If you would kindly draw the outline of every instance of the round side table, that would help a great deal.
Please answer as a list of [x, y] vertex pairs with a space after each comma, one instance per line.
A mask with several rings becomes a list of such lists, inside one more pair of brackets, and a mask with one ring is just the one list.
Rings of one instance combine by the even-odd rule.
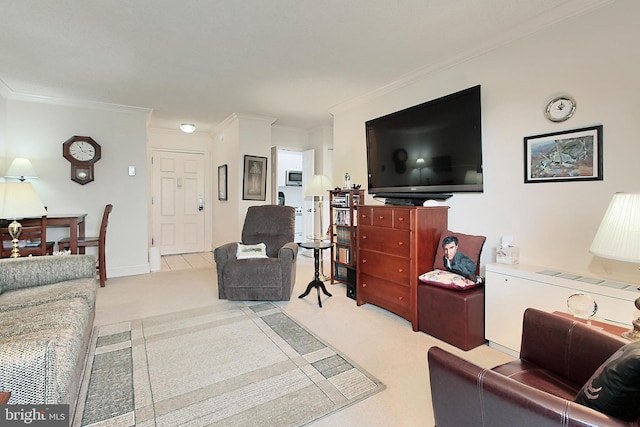
[[298, 297], [300, 298], [304, 298], [310, 293], [311, 289], [316, 287], [319, 307], [322, 307], [320, 291], [331, 298], [332, 294], [328, 292], [322, 280], [320, 280], [320, 273], [319, 268], [321, 251], [329, 248], [333, 245], [329, 242], [315, 241], [312, 242], [299, 243], [301, 247], [307, 249], [313, 249], [314, 253], [314, 268], [315, 266], [314, 279], [309, 284], [305, 292]]

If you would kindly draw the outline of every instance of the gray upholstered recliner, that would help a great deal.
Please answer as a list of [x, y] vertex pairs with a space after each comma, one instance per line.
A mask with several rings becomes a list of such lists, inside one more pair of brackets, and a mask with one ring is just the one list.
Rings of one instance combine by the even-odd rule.
[[237, 242], [227, 243], [215, 249], [214, 256], [217, 267], [219, 298], [233, 300], [289, 300], [295, 283], [298, 246], [294, 243], [295, 223], [295, 208], [288, 206], [270, 205], [250, 206], [246, 215], [242, 233], [242, 244], [251, 244], [266, 243], [267, 258], [236, 259]]

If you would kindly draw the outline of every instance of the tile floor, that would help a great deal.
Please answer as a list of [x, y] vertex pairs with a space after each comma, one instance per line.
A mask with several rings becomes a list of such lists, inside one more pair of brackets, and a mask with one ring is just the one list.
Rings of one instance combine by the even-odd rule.
[[175, 255], [166, 255], [161, 257], [161, 271], [168, 271], [188, 269], [192, 268], [213, 267], [215, 263], [214, 264], [213, 252], [206, 252], [202, 253], [179, 254]]

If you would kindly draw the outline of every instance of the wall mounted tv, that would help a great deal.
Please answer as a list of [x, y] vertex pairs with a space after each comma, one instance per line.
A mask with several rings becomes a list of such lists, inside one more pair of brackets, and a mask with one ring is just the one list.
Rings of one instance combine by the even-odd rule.
[[478, 85], [440, 98], [365, 122], [367, 153], [368, 192], [375, 197], [385, 197], [390, 204], [409, 204], [420, 205], [427, 199], [445, 199], [457, 192], [483, 192], [480, 85]]

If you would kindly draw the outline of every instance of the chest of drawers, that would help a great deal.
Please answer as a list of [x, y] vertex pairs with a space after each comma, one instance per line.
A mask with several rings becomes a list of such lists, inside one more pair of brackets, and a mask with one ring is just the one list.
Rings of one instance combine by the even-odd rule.
[[421, 207], [369, 206], [365, 205], [358, 208], [357, 305], [370, 303], [384, 308], [410, 321], [414, 331], [418, 330], [417, 303], [417, 288], [418, 276], [424, 272], [432, 270], [438, 243], [442, 232], [446, 231], [448, 226], [447, 213], [448, 207]]

